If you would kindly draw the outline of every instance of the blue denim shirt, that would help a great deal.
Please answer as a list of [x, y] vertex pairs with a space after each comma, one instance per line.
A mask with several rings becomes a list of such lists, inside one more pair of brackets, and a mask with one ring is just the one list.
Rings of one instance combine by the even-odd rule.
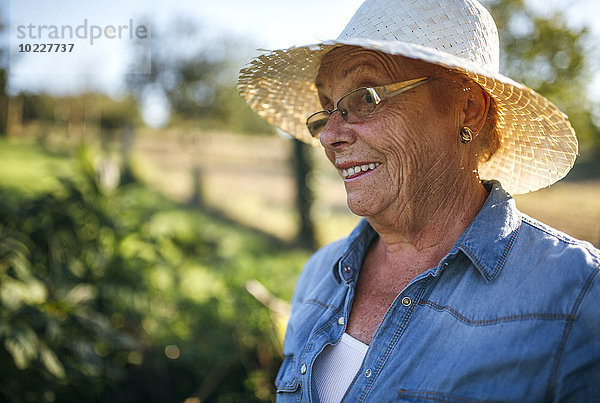
[[[434, 401], [454, 402], [497, 401], [524, 402], [550, 401], [600, 402], [600, 252], [588, 243], [576, 240], [520, 213], [509, 195], [504, 192], [498, 182], [486, 182], [489, 196], [481, 211], [439, 264], [413, 279], [389, 307], [371, 343], [362, 365], [344, 397], [345, 402]], [[285, 357], [276, 380], [278, 401], [319, 401], [312, 376], [312, 364], [325, 346], [339, 341], [348, 321], [362, 260], [377, 234], [363, 219], [348, 238], [327, 245], [310, 258], [296, 284], [283, 351]]]

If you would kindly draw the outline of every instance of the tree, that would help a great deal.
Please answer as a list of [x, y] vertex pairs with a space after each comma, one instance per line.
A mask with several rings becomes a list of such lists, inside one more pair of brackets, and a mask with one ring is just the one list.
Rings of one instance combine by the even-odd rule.
[[297, 235], [297, 241], [299, 245], [309, 250], [314, 250], [317, 246], [314, 226], [311, 213], [313, 202], [313, 195], [308, 182], [314, 165], [311, 156], [311, 146], [304, 143], [294, 138], [293, 142], [292, 171], [294, 172], [296, 188], [297, 192], [296, 197], [296, 206], [299, 218], [299, 227]]
[[[7, 85], [7, 71], [5, 67], [7, 65], [6, 56], [6, 49], [0, 49], [0, 136], [6, 136], [8, 127], [7, 128], [8, 118], [8, 97], [6, 89]], [[4, 31], [4, 25], [0, 23], [0, 32]]]
[[[186, 124], [191, 122], [195, 125], [208, 128], [231, 129], [240, 132], [273, 132], [269, 125], [253, 113], [237, 93], [235, 86], [238, 66], [249, 54], [250, 44], [241, 38], [233, 38], [219, 32], [207, 32], [199, 23], [184, 18], [180, 18], [171, 22], [168, 29], [164, 31], [157, 30], [153, 31], [150, 67], [150, 74], [128, 76], [127, 84], [131, 91], [142, 105], [152, 97], [164, 99], [170, 110], [170, 123]], [[136, 62], [145, 61], [144, 56], [139, 54]], [[146, 48], [138, 48], [138, 52], [147, 52]]]

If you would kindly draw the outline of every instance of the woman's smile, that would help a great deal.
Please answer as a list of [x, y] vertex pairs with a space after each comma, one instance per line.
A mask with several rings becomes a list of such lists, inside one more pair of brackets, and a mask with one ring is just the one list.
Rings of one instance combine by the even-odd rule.
[[348, 181], [356, 179], [361, 178], [371, 173], [381, 164], [377, 162], [371, 162], [367, 163], [359, 164], [342, 169], [339, 170], [344, 180]]

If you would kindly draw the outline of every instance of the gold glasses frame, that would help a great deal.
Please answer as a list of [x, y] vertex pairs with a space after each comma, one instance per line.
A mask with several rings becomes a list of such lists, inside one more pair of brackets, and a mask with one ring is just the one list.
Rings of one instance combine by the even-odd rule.
[[[326, 109], [311, 114], [306, 120], [306, 124], [312, 136], [318, 138], [332, 114], [338, 111], [347, 123], [358, 123], [371, 114], [379, 103], [390, 98], [416, 87], [426, 82], [430, 77], [422, 77], [415, 79], [407, 80], [395, 83], [374, 87], [360, 87], [348, 93], [339, 99], [334, 109], [330, 110]], [[358, 107], [350, 108], [351, 104], [350, 101], [354, 99], [362, 99], [363, 95], [365, 96], [365, 102], [361, 104], [368, 108], [359, 109]]]

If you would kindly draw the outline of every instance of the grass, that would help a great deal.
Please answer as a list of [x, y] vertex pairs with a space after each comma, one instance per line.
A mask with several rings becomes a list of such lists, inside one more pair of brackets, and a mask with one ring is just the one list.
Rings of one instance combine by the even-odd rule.
[[569, 181], [560, 182], [548, 188], [530, 194], [520, 195], [515, 197], [518, 207], [527, 214], [551, 226], [577, 238], [589, 241], [597, 247], [600, 247], [600, 179], [573, 182]]
[[29, 194], [37, 193], [55, 188], [57, 184], [57, 176], [66, 175], [72, 170], [72, 162], [68, 159], [64, 157], [48, 153], [39, 145], [31, 141], [27, 141], [12, 139], [3, 139], [0, 143], [0, 173], [1, 183], [5, 186]]

